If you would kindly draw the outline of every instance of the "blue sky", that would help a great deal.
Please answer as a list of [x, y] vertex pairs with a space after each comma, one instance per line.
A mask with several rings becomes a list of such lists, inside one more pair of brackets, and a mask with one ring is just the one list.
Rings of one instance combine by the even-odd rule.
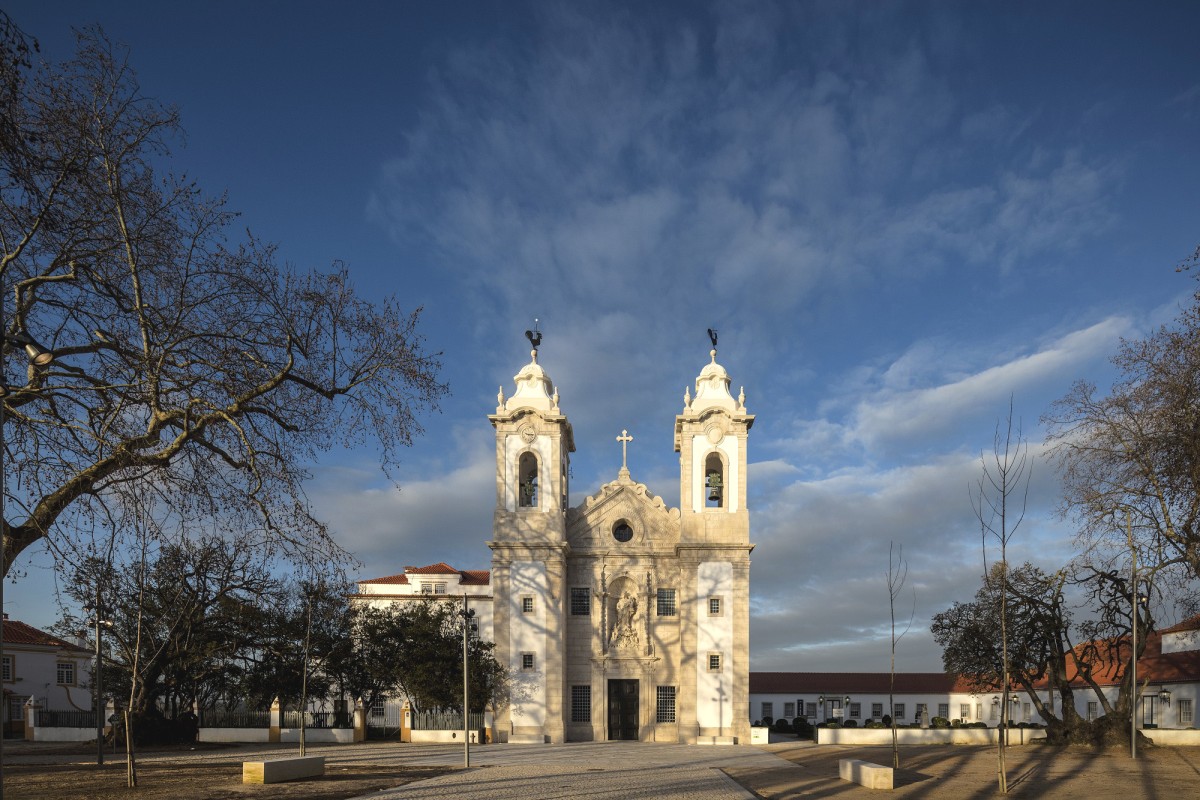
[[[629, 428], [632, 476], [676, 506], [679, 474], [671, 436], [684, 391], [707, 361], [707, 327], [720, 329], [720, 358], [757, 417], [751, 440], [753, 670], [887, 670], [887, 544], [903, 544], [916, 618], [897, 655], [900, 669], [941, 669], [926, 628], [930, 615], [972, 595], [982, 571], [978, 532], [967, 490], [1011, 396], [1036, 459], [1029, 514], [1015, 541], [1016, 556], [1054, 567], [1071, 556], [1071, 523], [1056, 518], [1057, 481], [1042, 452], [1041, 413], [1079, 377], [1106, 384], [1119, 337], [1136, 337], [1171, 319], [1196, 286], [1173, 268], [1200, 243], [1200, 53], [1194, 45], [1200, 7], [1187, 3], [605, 3], [13, 2], [7, 10], [52, 60], [71, 52], [70, 27], [99, 22], [113, 40], [126, 44], [145, 93], [180, 106], [188, 137], [171, 162], [243, 213], [242, 222], [302, 269], [346, 260], [361, 292], [422, 306], [430, 348], [442, 351], [452, 395], [405, 459], [398, 492], [379, 472], [371, 449], [333, 453], [314, 468], [309, 497], [371, 578], [442, 559], [462, 568], [486, 568], [493, 496], [493, 438], [486, 416], [529, 355], [523, 332], [537, 317], [545, 334], [540, 360], [557, 384], [576, 435], [573, 503], [615, 477], [621, 453], [613, 437]], [[54, 622], [45, 557], [34, 554], [5, 598], [8, 612], [36, 625]]]

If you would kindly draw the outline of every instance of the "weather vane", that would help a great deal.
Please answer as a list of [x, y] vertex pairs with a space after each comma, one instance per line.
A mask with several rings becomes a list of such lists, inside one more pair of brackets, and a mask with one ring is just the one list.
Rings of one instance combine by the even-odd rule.
[[535, 317], [535, 325], [533, 330], [526, 330], [525, 335], [530, 342], [533, 349], [536, 351], [540, 345], [542, 340], [542, 334], [538, 327], [539, 320]]
[[717, 349], [718, 335], [717, 329], [712, 328], [708, 328], [707, 332], [711, 342], [712, 347], [715, 351]]

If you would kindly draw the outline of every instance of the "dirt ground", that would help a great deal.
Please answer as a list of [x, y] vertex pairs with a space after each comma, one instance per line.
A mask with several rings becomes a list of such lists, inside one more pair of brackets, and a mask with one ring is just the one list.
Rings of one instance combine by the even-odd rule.
[[[246, 785], [242, 783], [242, 753], [231, 749], [226, 759], [218, 746], [211, 748], [216, 758], [202, 762], [184, 759], [183, 753], [194, 756], [197, 747], [180, 748], [180, 761], [169, 760], [171, 749], [146, 751], [157, 760], [138, 764], [139, 787], [131, 789], [126, 786], [126, 771], [123, 753], [108, 755], [104, 767], [77, 763], [6, 764], [4, 768], [4, 795], [11, 800], [230, 800], [341, 800], [445, 774], [449, 769], [438, 767], [414, 767], [378, 764], [327, 765], [325, 776], [319, 779], [267, 785]], [[52, 753], [74, 762], [95, 752], [90, 749], [53, 746], [30, 751], [40, 754]]]
[[[1135, 800], [1139, 798], [1192, 798], [1200, 796], [1200, 747], [1140, 747], [1136, 761], [1131, 759], [1128, 750], [1055, 747], [1035, 744], [1006, 750], [1009, 798], [1045, 798], [1052, 800], [1074, 798]], [[838, 759], [855, 758], [890, 766], [891, 747], [850, 747], [777, 744], [765, 748], [802, 768], [802, 772], [790, 767], [767, 771], [725, 770], [730, 777], [762, 798], [775, 799], [833, 797], [844, 798], [878, 796], [883, 793], [852, 785], [839, 779]], [[995, 747], [947, 746], [900, 747], [900, 769], [896, 774], [894, 796], [955, 800], [999, 797]]]

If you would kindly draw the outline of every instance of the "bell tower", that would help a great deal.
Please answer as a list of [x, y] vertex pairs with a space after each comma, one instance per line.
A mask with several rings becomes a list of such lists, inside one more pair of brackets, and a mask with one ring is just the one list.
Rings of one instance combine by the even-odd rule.
[[749, 742], [749, 571], [751, 550], [747, 501], [747, 440], [755, 417], [746, 411], [744, 389], [736, 399], [730, 394], [730, 376], [716, 360], [716, 333], [710, 329], [710, 361], [695, 380], [695, 396], [685, 387], [683, 411], [675, 419], [674, 448], [680, 455], [680, 539], [676, 549], [682, 594], [680, 649], [680, 730], [695, 730], [696, 742]]
[[526, 332], [533, 347], [530, 361], [514, 378], [516, 389], [507, 399], [501, 386], [495, 414], [487, 416], [495, 431], [496, 457], [496, 501], [491, 542], [494, 628], [497, 655], [512, 673], [515, 699], [503, 712], [511, 729], [509, 742], [564, 742], [564, 689], [563, 636], [567, 546], [566, 521], [569, 493], [569, 459], [575, 448], [571, 424], [559, 409], [559, 394], [537, 359], [541, 333]]

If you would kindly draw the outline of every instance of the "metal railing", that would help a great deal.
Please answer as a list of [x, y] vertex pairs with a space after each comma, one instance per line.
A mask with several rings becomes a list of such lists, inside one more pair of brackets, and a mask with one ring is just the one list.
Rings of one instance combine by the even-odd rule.
[[265, 728], [270, 726], [270, 711], [206, 709], [199, 712], [199, 727], [204, 728]]
[[284, 711], [282, 715], [282, 728], [301, 728], [301, 713], [305, 714], [304, 727], [316, 729], [333, 728], [353, 728], [353, 720], [352, 713], [348, 711], [310, 711], [306, 712], [294, 711]]
[[95, 729], [96, 725], [95, 719], [95, 712], [90, 710], [65, 710], [37, 709], [36, 722], [37, 727], [60, 728], [86, 728]]
[[[463, 730], [463, 720], [461, 712], [448, 711], [450, 712], [415, 712], [412, 716], [412, 726], [414, 730]], [[485, 716], [483, 712], [472, 712], [468, 718], [470, 730], [478, 730], [483, 729], [485, 725], [484, 720]]]

